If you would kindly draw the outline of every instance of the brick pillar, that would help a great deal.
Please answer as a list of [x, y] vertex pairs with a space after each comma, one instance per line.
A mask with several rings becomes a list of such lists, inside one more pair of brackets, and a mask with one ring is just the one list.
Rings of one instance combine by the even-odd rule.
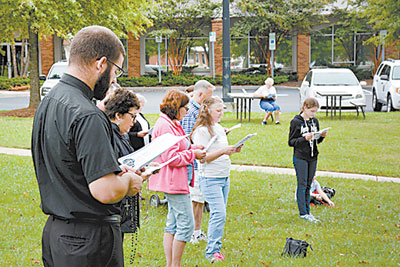
[[220, 19], [216, 20], [212, 20], [212, 32], [216, 32], [216, 43], [215, 41], [214, 46], [215, 70], [215, 74], [217, 75], [221, 75], [222, 77], [223, 71], [223, 63], [222, 59], [223, 55], [222, 50], [223, 45], [222, 41], [223, 33], [223, 21]]
[[141, 62], [140, 61], [140, 39], [135, 38], [132, 33], [128, 33], [128, 46], [127, 50], [128, 56], [128, 76], [130, 77], [134, 76], [135, 77], [139, 77], [141, 76], [140, 67]]
[[47, 75], [50, 69], [54, 62], [54, 37], [53, 35], [50, 37], [45, 37], [41, 40], [40, 41], [40, 47], [41, 67], [41, 74]]
[[310, 35], [298, 34], [297, 37], [297, 72], [299, 81], [303, 80], [305, 76], [309, 70], [309, 66], [310, 62], [309, 63], [310, 57]]

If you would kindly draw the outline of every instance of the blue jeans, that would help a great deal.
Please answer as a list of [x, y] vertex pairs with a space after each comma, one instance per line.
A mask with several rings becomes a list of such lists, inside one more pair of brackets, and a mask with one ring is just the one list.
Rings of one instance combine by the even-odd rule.
[[169, 194], [165, 193], [166, 198], [168, 203], [168, 209], [167, 222], [164, 231], [174, 235], [174, 239], [180, 241], [189, 242], [193, 233], [194, 229], [194, 218], [192, 205], [189, 194]]
[[208, 243], [206, 249], [206, 256], [207, 258], [211, 256], [216, 252], [220, 252], [222, 244], [221, 240], [223, 235], [226, 218], [226, 210], [229, 191], [230, 186], [230, 182], [229, 177], [222, 178], [210, 177], [200, 177], [200, 188], [205, 198], [209, 205], [210, 209], [210, 213], [208, 229]]
[[295, 168], [297, 179], [297, 183], [296, 198], [300, 216], [310, 214], [310, 190], [312, 181], [316, 171], [317, 165], [317, 160], [311, 161], [304, 160], [293, 157], [293, 163]]
[[274, 101], [260, 101], [260, 108], [266, 111], [267, 112], [272, 112], [278, 110], [280, 110], [280, 108], [278, 104]]

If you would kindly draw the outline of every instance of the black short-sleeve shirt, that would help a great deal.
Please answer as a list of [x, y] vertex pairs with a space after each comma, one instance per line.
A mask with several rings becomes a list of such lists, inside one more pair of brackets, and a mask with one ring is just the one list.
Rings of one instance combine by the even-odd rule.
[[91, 100], [94, 92], [82, 81], [68, 74], [64, 74], [60, 81], [40, 103], [36, 112], [33, 124], [32, 139], [32, 153], [35, 170], [41, 197], [41, 207], [44, 213], [66, 218], [73, 218], [119, 214], [119, 208], [115, 205], [102, 203], [93, 198], [88, 187], [90, 183], [110, 173], [117, 173], [121, 171], [117, 159], [111, 123], [105, 114], [95, 106]]

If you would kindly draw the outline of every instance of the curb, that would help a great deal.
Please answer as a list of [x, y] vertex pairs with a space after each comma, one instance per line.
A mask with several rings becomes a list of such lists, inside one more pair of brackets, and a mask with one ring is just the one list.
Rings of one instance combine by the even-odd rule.
[[[345, 173], [337, 172], [321, 171], [317, 171], [317, 176], [321, 176], [339, 178], [368, 180], [382, 182], [387, 182], [400, 183], [400, 178], [392, 177], [388, 177], [368, 175], [361, 174]], [[232, 164], [231, 169], [238, 172], [247, 171], [253, 171], [274, 174], [292, 175], [295, 176], [295, 170], [291, 168], [271, 167], [258, 166], [242, 165], [238, 165]], [[4, 154], [22, 156], [32, 156], [30, 150], [26, 149], [10, 148], [0, 147], [0, 154]]]
[[[321, 171], [317, 171], [316, 174], [318, 176], [331, 177], [336, 178], [355, 179], [368, 180], [382, 182], [389, 182], [400, 183], [400, 178], [369, 175], [362, 174], [346, 173], [339, 172]], [[296, 175], [295, 170], [290, 168], [272, 167], [255, 166], [243, 165], [233, 165], [232, 163], [231, 169], [239, 172], [244, 171], [254, 171], [267, 173], [272, 174], [292, 175], [294, 176]]]

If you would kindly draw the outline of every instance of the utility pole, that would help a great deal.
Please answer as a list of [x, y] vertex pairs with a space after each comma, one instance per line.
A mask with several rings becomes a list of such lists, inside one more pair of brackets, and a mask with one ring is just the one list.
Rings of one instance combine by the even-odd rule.
[[231, 91], [231, 80], [230, 57], [230, 25], [229, 4], [229, 0], [223, 0], [223, 61], [223, 81], [222, 96], [224, 101], [227, 102], [232, 102], [232, 100], [228, 95]]

